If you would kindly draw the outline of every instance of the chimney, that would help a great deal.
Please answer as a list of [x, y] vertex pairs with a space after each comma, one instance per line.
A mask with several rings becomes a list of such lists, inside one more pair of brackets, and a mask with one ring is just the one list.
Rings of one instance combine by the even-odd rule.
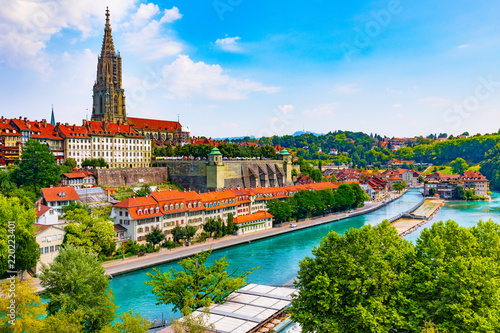
[[41, 210], [41, 204], [42, 203], [38, 202], [37, 211], [40, 212]]

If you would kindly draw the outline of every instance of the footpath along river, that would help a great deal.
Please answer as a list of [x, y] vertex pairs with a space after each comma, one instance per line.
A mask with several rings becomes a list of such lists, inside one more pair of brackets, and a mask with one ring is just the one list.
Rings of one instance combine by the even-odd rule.
[[[272, 285], [283, 285], [295, 277], [299, 268], [299, 262], [306, 256], [311, 255], [311, 250], [331, 231], [342, 233], [351, 228], [359, 228], [365, 225], [375, 225], [412, 207], [421, 199], [420, 194], [409, 192], [400, 199], [376, 211], [360, 216], [321, 225], [261, 240], [235, 246], [230, 248], [214, 251], [211, 256], [209, 263], [224, 256], [230, 263], [229, 272], [238, 268], [238, 272], [243, 272], [253, 267], [260, 267], [249, 276], [248, 281], [254, 283]], [[132, 308], [150, 320], [174, 317], [181, 317], [176, 313], [172, 312], [171, 306], [163, 305], [156, 305], [156, 299], [151, 291], [151, 287], [143, 283], [149, 279], [145, 272], [152, 272], [152, 267], [114, 277], [110, 284], [114, 294], [118, 314]], [[500, 220], [500, 193], [493, 193], [492, 202], [460, 203], [447, 203], [436, 216], [434, 220], [424, 226], [430, 226], [433, 221], [453, 219], [465, 226], [473, 225], [480, 219], [486, 220], [490, 218]], [[179, 267], [176, 261], [155, 267], [162, 271], [167, 271], [172, 267]], [[416, 239], [421, 229], [405, 238], [411, 240]]]

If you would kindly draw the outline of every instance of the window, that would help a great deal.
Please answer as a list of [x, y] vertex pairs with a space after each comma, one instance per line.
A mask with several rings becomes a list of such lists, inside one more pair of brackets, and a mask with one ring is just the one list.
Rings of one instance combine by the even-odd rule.
[[45, 253], [49, 253], [49, 247], [47, 247], [49, 246], [45, 247]]
[[120, 211], [119, 214], [121, 217], [123, 212], [121, 211]]
[[50, 246], [50, 251], [51, 253], [54, 252], [54, 246]]
[[42, 242], [46, 242], [46, 237], [42, 237]]
[[40, 253], [43, 254], [43, 247], [40, 247]]
[[62, 234], [58, 234], [57, 237], [57, 239], [60, 239], [58, 240], [62, 239]]
[[52, 236], [47, 236], [47, 242], [51, 242], [52, 240]]
[[182, 204], [180, 206], [182, 210], [184, 207], [184, 203], [180, 203]]
[[159, 213], [159, 207], [156, 207], [156, 213]]

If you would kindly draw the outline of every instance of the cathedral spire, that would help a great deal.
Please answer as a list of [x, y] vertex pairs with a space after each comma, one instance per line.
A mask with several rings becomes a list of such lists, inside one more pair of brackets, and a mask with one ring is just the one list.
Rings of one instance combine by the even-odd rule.
[[98, 59], [97, 70], [97, 76], [93, 90], [93, 102], [92, 119], [99, 121], [103, 120], [111, 122], [126, 121], [125, 98], [124, 91], [122, 87], [122, 60], [119, 54], [115, 53], [111, 30], [109, 9], [107, 7], [106, 12], [106, 20], [101, 54]]
[[101, 57], [110, 56], [114, 56], [115, 54], [114, 46], [112, 36], [112, 32], [110, 24], [110, 20], [109, 18], [110, 16], [109, 9], [107, 6], [106, 11], [106, 22], [104, 32], [103, 44], [102, 46]]
[[52, 108], [51, 121], [51, 125], [55, 126], [56, 124], [55, 122], [54, 109], [52, 104]]

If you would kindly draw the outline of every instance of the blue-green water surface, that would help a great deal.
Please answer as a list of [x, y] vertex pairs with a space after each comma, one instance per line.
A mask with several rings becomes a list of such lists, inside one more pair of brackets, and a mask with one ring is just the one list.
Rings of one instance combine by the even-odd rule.
[[[331, 231], [342, 233], [351, 228], [359, 228], [367, 224], [375, 225], [386, 219], [394, 216], [414, 206], [422, 197], [416, 193], [407, 193], [400, 199], [374, 212], [364, 215], [335, 222], [323, 224], [318, 226], [285, 234], [262, 240], [244, 244], [221, 250], [214, 251], [210, 258], [210, 263], [224, 256], [230, 263], [229, 271], [231, 272], [237, 268], [240, 273], [255, 267], [261, 267], [249, 276], [248, 281], [252, 283], [271, 285], [281, 285], [287, 283], [295, 277], [299, 268], [299, 262], [305, 257], [311, 254], [311, 250]], [[174, 317], [179, 317], [171, 311], [171, 307], [166, 305], [155, 305], [156, 299], [151, 291], [152, 287], [143, 284], [148, 278], [145, 274], [153, 269], [146, 269], [118, 276], [112, 280], [110, 285], [115, 296], [115, 304], [119, 306], [118, 313], [133, 309], [150, 320], [158, 319]], [[166, 271], [172, 267], [178, 267], [177, 262], [156, 266], [162, 271]]]

